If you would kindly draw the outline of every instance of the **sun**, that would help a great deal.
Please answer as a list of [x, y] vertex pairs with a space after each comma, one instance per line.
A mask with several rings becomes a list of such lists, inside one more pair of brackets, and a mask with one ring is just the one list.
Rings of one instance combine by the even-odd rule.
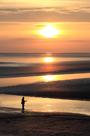
[[45, 57], [45, 62], [53, 62], [53, 59], [51, 57], [47, 57], [46, 59]]
[[54, 36], [59, 34], [59, 31], [52, 26], [48, 25], [50, 26], [46, 26], [44, 29], [40, 30], [39, 29], [39, 34], [40, 34], [48, 38], [50, 38], [54, 37]]

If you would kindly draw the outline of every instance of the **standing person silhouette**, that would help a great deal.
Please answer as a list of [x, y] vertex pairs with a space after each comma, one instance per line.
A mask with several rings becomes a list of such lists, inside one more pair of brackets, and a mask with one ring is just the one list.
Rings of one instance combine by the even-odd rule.
[[25, 102], [24, 97], [22, 97], [22, 102], [21, 100], [22, 108], [22, 113], [24, 113], [24, 107], [25, 103], [27, 100]]

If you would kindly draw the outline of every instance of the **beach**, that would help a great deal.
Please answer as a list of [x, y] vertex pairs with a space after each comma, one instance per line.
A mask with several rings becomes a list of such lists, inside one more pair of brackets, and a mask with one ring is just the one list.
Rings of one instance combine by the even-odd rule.
[[38, 0], [0, 0], [0, 67], [0, 136], [90, 136], [90, 0]]
[[89, 136], [90, 134], [90, 116], [82, 115], [78, 114], [66, 113], [47, 113], [30, 112], [32, 113], [28, 112], [30, 113], [0, 113], [0, 136], [38, 136], [36, 135], [41, 136]]
[[[90, 53], [87, 57], [87, 54], [45, 54], [1, 54], [0, 61], [0, 136], [90, 136]], [[21, 102], [23, 96], [27, 101], [25, 104], [25, 113], [20, 112], [22, 107]], [[51, 62], [44, 61], [49, 57], [51, 57], [53, 61]]]

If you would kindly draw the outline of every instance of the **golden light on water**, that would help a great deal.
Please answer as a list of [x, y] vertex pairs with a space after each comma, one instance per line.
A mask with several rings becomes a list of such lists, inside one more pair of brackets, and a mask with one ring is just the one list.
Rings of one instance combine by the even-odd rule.
[[40, 30], [39, 29], [39, 34], [40, 34], [48, 38], [50, 38], [54, 37], [54, 36], [59, 34], [59, 31], [52, 26], [48, 25], [50, 26], [46, 26], [44, 29]]
[[50, 105], [45, 105], [48, 106], [52, 106]]
[[45, 62], [53, 62], [53, 58], [51, 57], [46, 57], [45, 60]]
[[47, 76], [43, 76], [46, 81], [50, 81], [54, 79], [55, 77], [55, 75], [45, 75]]

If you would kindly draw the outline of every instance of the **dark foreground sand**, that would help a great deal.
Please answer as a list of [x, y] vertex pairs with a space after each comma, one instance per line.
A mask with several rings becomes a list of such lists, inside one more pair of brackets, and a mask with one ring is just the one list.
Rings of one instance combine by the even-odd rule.
[[25, 114], [19, 113], [0, 113], [0, 136], [90, 136], [90, 116], [81, 115], [77, 114], [59, 113], [23, 113]]

